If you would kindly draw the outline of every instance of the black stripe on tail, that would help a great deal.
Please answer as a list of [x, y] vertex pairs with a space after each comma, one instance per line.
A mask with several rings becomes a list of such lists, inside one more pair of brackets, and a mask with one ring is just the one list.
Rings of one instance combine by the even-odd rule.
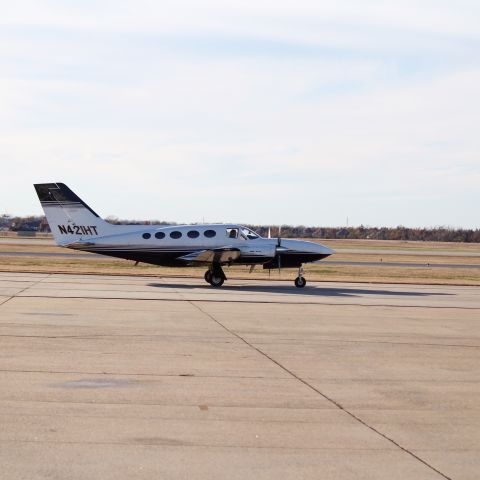
[[92, 209], [71, 190], [63, 183], [46, 183], [44, 184], [34, 184], [37, 194], [42, 205], [49, 206], [57, 205], [61, 207], [75, 204], [76, 205], [82, 205], [98, 218], [100, 216]]

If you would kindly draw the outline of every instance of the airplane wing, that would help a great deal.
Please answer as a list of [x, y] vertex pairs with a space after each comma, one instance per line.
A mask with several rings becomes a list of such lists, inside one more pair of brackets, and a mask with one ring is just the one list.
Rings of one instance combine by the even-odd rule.
[[178, 260], [182, 260], [186, 262], [211, 263], [216, 262], [214, 263], [225, 264], [231, 262], [237, 259], [240, 255], [240, 250], [236, 248], [224, 247], [226, 248], [209, 249], [196, 251], [186, 255], [179, 257], [178, 256]]

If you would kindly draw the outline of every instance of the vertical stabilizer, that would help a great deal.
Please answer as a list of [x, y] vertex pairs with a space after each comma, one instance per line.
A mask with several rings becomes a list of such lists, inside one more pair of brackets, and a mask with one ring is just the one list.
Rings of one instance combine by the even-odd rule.
[[96, 237], [108, 235], [115, 233], [115, 225], [110, 224], [102, 219], [91, 208], [63, 183], [48, 183], [44, 184], [35, 184], [34, 186], [57, 244], [64, 245], [74, 242], [81, 241], [85, 241]]

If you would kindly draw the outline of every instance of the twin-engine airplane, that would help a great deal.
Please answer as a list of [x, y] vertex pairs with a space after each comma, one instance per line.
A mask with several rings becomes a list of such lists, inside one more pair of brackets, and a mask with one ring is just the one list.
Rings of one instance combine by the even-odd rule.
[[252, 270], [257, 263], [263, 265], [263, 269], [298, 268], [298, 274], [294, 285], [300, 289], [306, 285], [302, 265], [325, 258], [334, 253], [331, 249], [318, 243], [296, 240], [263, 238], [248, 228], [235, 224], [212, 224], [167, 226], [143, 225], [113, 225], [104, 220], [63, 183], [48, 183], [34, 185], [56, 242], [59, 246], [146, 263], [167, 266], [180, 266], [207, 265], [208, 269], [205, 274], [205, 280], [214, 287], [220, 287], [226, 279], [222, 266], [235, 264], [250, 265]]

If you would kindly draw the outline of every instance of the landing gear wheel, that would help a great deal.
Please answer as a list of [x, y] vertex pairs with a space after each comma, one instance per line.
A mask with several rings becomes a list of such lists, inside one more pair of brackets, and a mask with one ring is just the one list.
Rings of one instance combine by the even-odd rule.
[[299, 276], [299, 277], [296, 278], [294, 283], [297, 288], [301, 288], [305, 287], [306, 283], [307, 283], [304, 277]]
[[211, 277], [210, 284], [214, 287], [220, 287], [223, 285], [224, 281], [224, 277], [220, 275], [216, 274], [212, 274]]
[[214, 263], [210, 269], [206, 271], [204, 277], [206, 282], [214, 287], [218, 287], [222, 286], [226, 278], [225, 274], [223, 270], [220, 265]]

